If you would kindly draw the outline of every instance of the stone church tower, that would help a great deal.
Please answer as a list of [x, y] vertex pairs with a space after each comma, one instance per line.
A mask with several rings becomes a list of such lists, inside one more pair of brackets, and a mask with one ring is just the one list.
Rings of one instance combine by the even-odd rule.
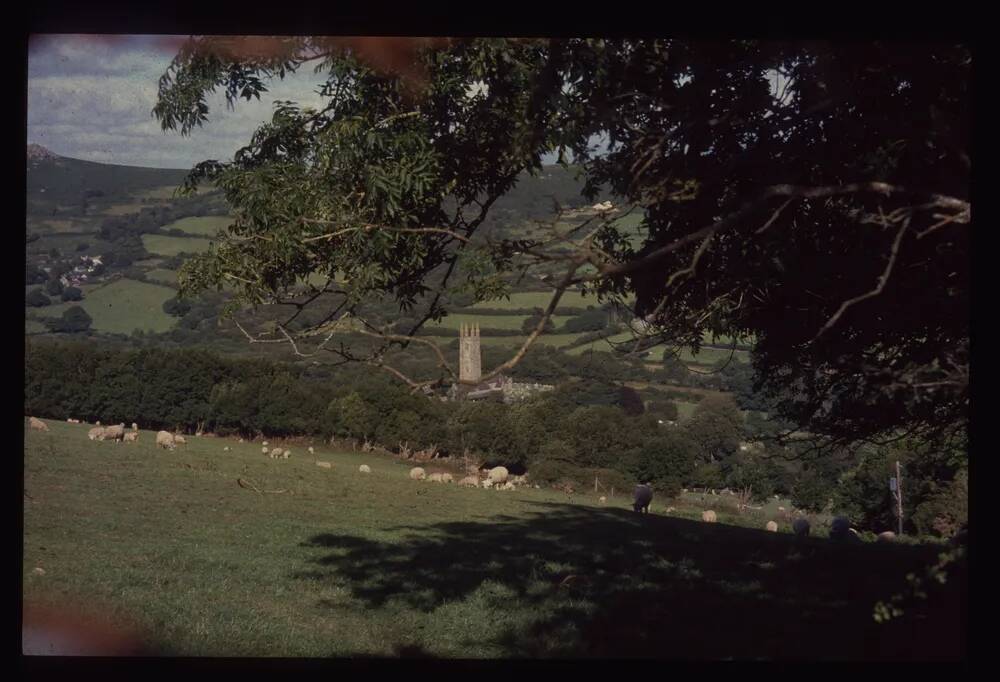
[[459, 363], [459, 379], [479, 382], [481, 375], [481, 352], [479, 325], [460, 325]]

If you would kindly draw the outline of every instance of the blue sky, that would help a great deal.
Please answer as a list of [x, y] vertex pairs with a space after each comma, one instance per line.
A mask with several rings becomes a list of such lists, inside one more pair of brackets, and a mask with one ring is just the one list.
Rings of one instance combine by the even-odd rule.
[[242, 102], [232, 111], [227, 110], [221, 93], [209, 98], [210, 121], [186, 138], [175, 132], [163, 132], [150, 112], [155, 103], [158, 82], [185, 36], [114, 36], [34, 35], [29, 45], [27, 139], [59, 155], [105, 163], [167, 168], [188, 168], [205, 159], [230, 159], [235, 151], [249, 140], [253, 130], [270, 116], [274, 99], [292, 99], [306, 106], [317, 106], [321, 100], [314, 92], [322, 80], [309, 69], [283, 81], [275, 81], [260, 101]]

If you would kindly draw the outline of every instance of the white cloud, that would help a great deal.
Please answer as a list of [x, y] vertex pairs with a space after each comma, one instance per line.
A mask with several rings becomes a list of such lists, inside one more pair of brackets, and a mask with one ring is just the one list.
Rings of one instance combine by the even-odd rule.
[[56, 153], [92, 161], [159, 167], [187, 168], [208, 158], [225, 160], [249, 140], [255, 128], [271, 118], [275, 99], [298, 101], [303, 106], [322, 107], [325, 101], [315, 92], [323, 78], [307, 69], [284, 80], [268, 83], [269, 90], [259, 100], [241, 101], [230, 111], [220, 90], [207, 97], [210, 121], [184, 138], [176, 132], [164, 133], [150, 114], [157, 97], [158, 80], [174, 55], [133, 37], [101, 40], [77, 36], [48, 36], [32, 45], [28, 73], [28, 140], [48, 147]]

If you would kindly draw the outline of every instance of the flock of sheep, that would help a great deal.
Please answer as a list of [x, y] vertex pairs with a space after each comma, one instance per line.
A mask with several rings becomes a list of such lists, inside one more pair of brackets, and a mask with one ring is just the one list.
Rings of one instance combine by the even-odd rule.
[[[505, 467], [499, 466], [489, 470], [482, 481], [478, 475], [471, 473], [457, 482], [461, 486], [500, 490], [514, 490], [519, 485], [526, 485], [526, 476], [511, 476]], [[109, 426], [101, 426], [99, 420], [96, 426], [88, 431], [89, 440], [112, 440], [116, 442], [138, 442], [139, 434], [138, 424], [133, 423], [129, 432], [123, 423]], [[844, 517], [835, 517], [831, 523], [830, 538], [834, 540], [860, 542], [860, 533], [850, 526], [849, 520]], [[454, 476], [446, 472], [427, 473], [423, 467], [413, 467], [408, 474], [411, 480], [444, 483], [454, 483]], [[171, 450], [186, 443], [184, 436], [160, 430], [156, 437], [156, 446]], [[272, 459], [290, 459], [291, 450], [276, 447], [270, 448], [265, 440], [262, 444], [262, 453]], [[792, 524], [792, 532], [799, 537], [808, 537], [812, 528], [807, 518], [795, 518]], [[46, 423], [34, 417], [29, 417], [29, 429], [46, 432], [50, 430]], [[702, 522], [717, 523], [717, 515], [712, 509], [702, 512]], [[891, 530], [877, 535], [878, 542], [892, 542], [897, 537]], [[770, 532], [778, 532], [778, 525], [774, 520], [766, 522], [765, 529]], [[359, 467], [360, 473], [371, 473], [370, 466], [364, 464]], [[317, 465], [324, 468], [333, 468], [329, 462], [316, 461]], [[312, 446], [307, 449], [310, 455], [316, 454]], [[606, 503], [606, 496], [598, 498], [601, 504]], [[80, 423], [80, 420], [68, 419], [68, 423]], [[229, 446], [225, 446], [223, 451], [230, 451]]]

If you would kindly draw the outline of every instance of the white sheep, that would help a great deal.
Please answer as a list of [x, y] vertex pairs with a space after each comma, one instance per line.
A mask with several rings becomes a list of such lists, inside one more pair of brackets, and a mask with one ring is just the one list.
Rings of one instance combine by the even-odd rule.
[[364, 464], [361, 464], [359, 468], [359, 472], [364, 473], [371, 473], [371, 469], [368, 465]]
[[606, 496], [600, 496], [598, 501], [599, 501], [600, 504], [603, 504], [607, 502]]
[[270, 450], [270, 457], [274, 459], [280, 458], [283, 453], [282, 449], [277, 447]]
[[496, 484], [501, 484], [507, 481], [509, 474], [508, 470], [501, 465], [490, 470], [488, 474], [489, 480]]
[[124, 423], [117, 425], [109, 426], [104, 429], [103, 439], [111, 439], [117, 442], [121, 442], [124, 440], [125, 430]]
[[285, 459], [289, 459], [291, 455], [291, 451], [286, 449], [282, 453], [282, 458]]
[[460, 480], [458, 484], [468, 487], [479, 487], [479, 479], [475, 476], [467, 476]]
[[101, 424], [100, 420], [98, 420], [95, 422], [95, 426], [101, 426]]
[[42, 421], [34, 417], [30, 417], [29, 420], [30, 427], [32, 430], [45, 431], [49, 431], [49, 427]]
[[172, 450], [176, 447], [173, 434], [166, 431], [158, 431], [156, 438], [156, 446]]
[[431, 482], [436, 482], [440, 483], [443, 482], [442, 475], [441, 473], [431, 473], [426, 479]]
[[453, 482], [453, 478], [452, 474], [446, 472], [442, 474], [442, 482], [447, 483], [451, 483]]
[[124, 434], [123, 441], [126, 442], [137, 442], [139, 437], [139, 432], [135, 431], [129, 431]]
[[498, 487], [502, 490], [513, 490], [516, 488], [515, 487], [512, 482], [508, 481], [505, 483]]
[[262, 448], [262, 454], [267, 455], [269, 452], [268, 448], [265, 446], [263, 447]]
[[482, 486], [484, 489], [488, 489], [492, 487], [493, 485], [493, 481], [488, 478], [482, 481]]
[[313, 455], [315, 453], [314, 449], [311, 445], [308, 449], [309, 454]]
[[104, 428], [95, 426], [88, 431], [88, 438], [93, 441], [94, 440], [103, 440], [103, 436]]
[[223, 450], [224, 452], [228, 452], [230, 451], [230, 447], [228, 446], [224, 446]]
[[265, 447], [269, 445], [268, 441], [264, 441], [263, 440], [262, 445], [265, 446]]
[[410, 470], [409, 477], [413, 480], [424, 480], [426, 477], [426, 473], [424, 469], [420, 467], [415, 467]]
[[717, 517], [716, 513], [712, 510], [707, 510], [702, 513], [702, 519], [704, 522], [713, 523], [717, 522]]
[[183, 436], [179, 434], [175, 434], [174, 436], [174, 440], [175, 444], [186, 444], [186, 440]]
[[333, 465], [329, 462], [323, 461], [316, 461], [316, 465], [322, 468], [331, 469]]
[[131, 426], [133, 432], [140, 430], [138, 428], [138, 427], [137, 423], [133, 422]]
[[778, 532], [778, 524], [774, 521], [768, 521], [766, 525], [766, 530], [772, 532]]

